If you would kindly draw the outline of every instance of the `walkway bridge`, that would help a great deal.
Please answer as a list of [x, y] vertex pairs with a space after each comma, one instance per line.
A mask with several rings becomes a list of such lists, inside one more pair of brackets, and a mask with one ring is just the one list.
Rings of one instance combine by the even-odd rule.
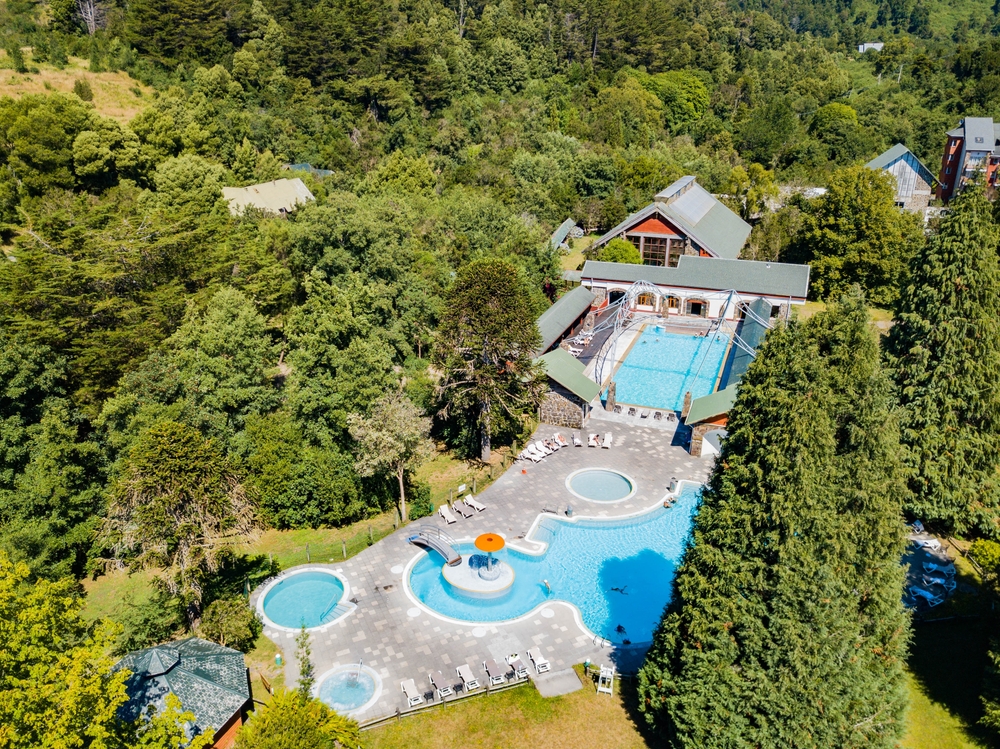
[[457, 566], [461, 564], [462, 558], [455, 548], [456, 543], [447, 533], [433, 525], [420, 525], [408, 534], [407, 541], [412, 544], [435, 551], [443, 557], [449, 566]]

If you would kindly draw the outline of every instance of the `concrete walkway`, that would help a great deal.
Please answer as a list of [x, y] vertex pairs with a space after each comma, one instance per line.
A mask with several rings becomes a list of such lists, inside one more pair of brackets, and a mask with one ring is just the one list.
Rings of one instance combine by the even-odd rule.
[[[412, 677], [429, 701], [433, 696], [427, 673], [438, 670], [452, 680], [457, 666], [467, 663], [482, 680], [482, 662], [493, 657], [499, 662], [515, 651], [526, 661], [526, 649], [539, 646], [555, 672], [588, 659], [598, 665], [614, 662], [619, 673], [634, 671], [643, 660], [644, 646], [614, 647], [577, 625], [576, 608], [555, 600], [517, 621], [478, 625], [447, 622], [412, 600], [402, 579], [406, 565], [423, 551], [407, 543], [405, 527], [344, 563], [312, 566], [333, 568], [347, 579], [358, 610], [340, 621], [311, 633], [312, 657], [317, 678], [336, 666], [362, 661], [383, 679], [380, 698], [356, 718], [362, 721], [387, 715], [406, 707], [399, 682]], [[571, 503], [577, 515], [612, 517], [631, 514], [660, 505], [672, 477], [704, 483], [711, 467], [712, 458], [694, 458], [670, 441], [673, 435], [661, 430], [614, 424], [614, 446], [610, 449], [565, 447], [538, 463], [517, 463], [478, 497], [489, 509], [448, 527], [437, 515], [417, 522], [438, 525], [458, 541], [469, 540], [483, 532], [498, 532], [517, 545], [544, 507], [561, 512]], [[564, 483], [571, 471], [586, 467], [612, 467], [636, 479], [637, 491], [628, 501], [612, 504], [585, 502], [570, 494]], [[286, 683], [293, 686], [299, 674], [295, 658], [295, 633], [266, 628], [264, 633], [282, 649], [286, 662]], [[568, 439], [570, 431], [542, 425], [536, 434], [541, 437], [560, 431]], [[256, 605], [259, 587], [250, 600]]]

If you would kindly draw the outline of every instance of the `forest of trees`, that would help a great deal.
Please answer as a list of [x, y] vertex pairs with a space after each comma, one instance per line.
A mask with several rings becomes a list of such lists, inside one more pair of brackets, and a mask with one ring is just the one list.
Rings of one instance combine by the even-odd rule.
[[[412, 471], [439, 442], [462, 458], [484, 458], [529, 430], [540, 390], [530, 358], [538, 316], [562, 267], [547, 237], [568, 216], [589, 232], [611, 227], [681, 175], [692, 174], [754, 225], [744, 258], [810, 263], [813, 296], [838, 310], [772, 333], [740, 392], [725, 450], [705, 495], [673, 599], [641, 677], [642, 706], [652, 726], [678, 746], [890, 746], [899, 733], [908, 626], [900, 605], [901, 514], [905, 511], [944, 530], [1000, 540], [1000, 413], [998, 212], [975, 190], [929, 228], [894, 207], [891, 178], [859, 165], [900, 141], [937, 171], [945, 131], [967, 115], [1000, 117], [1000, 4], [889, 0], [869, 6], [815, 1], [695, 4], [684, 0], [565, 0], [549, 5], [501, 0], [203, 0], [14, 0], [0, 5], [1, 67], [28, 77], [84, 58], [91, 72], [123, 71], [153, 91], [127, 123], [99, 114], [85, 75], [70, 94], [45, 91], [0, 100], [0, 563], [12, 586], [33, 589], [41, 616], [58, 618], [67, 634], [39, 662], [76, 652], [94, 668], [82, 690], [107, 678], [106, 650], [141, 646], [196, 623], [218, 621], [226, 601], [215, 576], [235, 559], [231, 539], [276, 529], [335, 527], [397, 507], [403, 519], [427, 512], [426, 491]], [[80, 595], [75, 581], [121, 565], [164, 570], [157, 617], [90, 632], [79, 622], [78, 602], [47, 611], [46, 597]], [[284, 177], [288, 163], [307, 163], [330, 174], [298, 173], [317, 198], [284, 219], [252, 212], [231, 217], [220, 189]], [[787, 674], [808, 666], [829, 697], [819, 712]], [[897, 325], [881, 342], [866, 324], [866, 303], [891, 310]], [[609, 243], [601, 259], [635, 262], [634, 250]], [[826, 670], [861, 640], [866, 643], [849, 669]], [[0, 728], [0, 744], [38, 746], [34, 733], [11, 739]], [[2, 674], [0, 690], [27, 689], [25, 678]], [[0, 726], [21, 698], [0, 697]], [[809, 628], [833, 627], [830, 641], [811, 641]], [[119, 696], [89, 694], [106, 714]], [[805, 184], [828, 188], [818, 199], [797, 194]], [[883, 51], [856, 54], [864, 41], [885, 41]], [[115, 739], [156, 745], [152, 734]], [[75, 679], [55, 669], [52, 686]], [[79, 746], [113, 745], [92, 735]], [[185, 520], [162, 532], [165, 516]], [[0, 650], [31, 647], [3, 639]], [[39, 702], [38, 716], [60, 711]]]

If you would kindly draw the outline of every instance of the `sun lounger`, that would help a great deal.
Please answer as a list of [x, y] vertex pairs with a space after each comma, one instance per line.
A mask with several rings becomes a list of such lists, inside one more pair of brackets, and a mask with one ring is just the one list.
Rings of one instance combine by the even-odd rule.
[[590, 434], [589, 436], [588, 445], [591, 447], [599, 447], [598, 434]]
[[945, 589], [949, 594], [956, 589], [957, 585], [956, 580], [939, 575], [928, 575], [926, 574], [922, 576], [922, 582], [926, 585], [938, 585]]
[[538, 440], [533, 443], [535, 450], [545, 455], [551, 454], [554, 450], [547, 446], [543, 440]]
[[528, 649], [527, 653], [535, 668], [537, 673], [542, 673], [550, 670], [550, 664], [543, 656], [539, 647]]
[[455, 502], [452, 508], [465, 518], [467, 519], [473, 516], [474, 512], [472, 509], [466, 506], [464, 502]]
[[910, 596], [916, 600], [923, 600], [931, 607], [935, 607], [944, 601], [946, 596], [942, 594], [935, 594], [925, 589], [913, 585], [909, 590]]
[[929, 539], [915, 539], [914, 541], [919, 547], [935, 551], [941, 551], [942, 546], [939, 540], [935, 538], [931, 538]]
[[457, 674], [463, 683], [463, 691], [467, 693], [479, 687], [480, 686], [478, 680], [473, 674], [468, 664], [463, 664], [456, 669]]
[[926, 562], [922, 565], [925, 572], [939, 572], [949, 576], [954, 576], [956, 573], [956, 569], [953, 563], [950, 563], [942, 565], [931, 562]]
[[485, 510], [486, 506], [476, 500], [473, 495], [469, 494], [463, 500], [464, 504], [477, 512], [481, 512]]
[[648, 418], [650, 414], [650, 410], [646, 409], [643, 409], [640, 414], [640, 419], [644, 419]]
[[457, 522], [457, 520], [450, 510], [447, 505], [442, 504], [439, 509], [439, 513], [441, 517], [445, 520], [447, 524], [452, 524]]
[[568, 350], [571, 355], [575, 357], [579, 357], [583, 352], [583, 348], [578, 348], [570, 347]]
[[572, 436], [574, 446], [579, 447], [583, 445], [583, 443], [578, 432], [574, 432]]
[[612, 433], [606, 433], [601, 443], [601, 448], [611, 448], [613, 440]]
[[443, 698], [455, 694], [452, 685], [447, 682], [441, 671], [435, 671], [428, 675], [430, 684], [435, 690], [439, 698]]
[[496, 686], [504, 683], [506, 670], [502, 669], [495, 659], [490, 659], [483, 662], [483, 668], [486, 672], [488, 676], [490, 686]]
[[920, 520], [916, 520], [909, 525], [915, 532], [920, 533], [925, 532], [925, 528]]
[[561, 447], [569, 446], [569, 442], [563, 437], [562, 437], [561, 433], [557, 433], [553, 435], [553, 439], [559, 443]]
[[520, 658], [518, 653], [514, 653], [506, 657], [507, 663], [513, 671], [515, 679], [526, 678], [528, 674], [528, 669]]
[[401, 682], [401, 689], [407, 699], [408, 707], [412, 707], [423, 703], [423, 696], [418, 691], [413, 679], [408, 679]]

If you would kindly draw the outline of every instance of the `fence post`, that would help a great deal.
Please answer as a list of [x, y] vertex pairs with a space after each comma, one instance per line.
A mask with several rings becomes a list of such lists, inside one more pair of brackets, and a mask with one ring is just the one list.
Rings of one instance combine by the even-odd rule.
[[473, 494], [476, 495], [477, 493], [477, 480], [475, 476], [473, 479]]
[[373, 536], [372, 527], [369, 523], [368, 530], [369, 528], [369, 534], [370, 542], [373, 543]]
[[342, 549], [343, 559], [347, 559], [346, 541], [342, 540]]
[[449, 507], [451, 507], [453, 502], [453, 489], [449, 489], [449, 498], [448, 503]]
[[311, 558], [309, 544], [307, 543], [306, 545], [307, 563], [311, 563]]

